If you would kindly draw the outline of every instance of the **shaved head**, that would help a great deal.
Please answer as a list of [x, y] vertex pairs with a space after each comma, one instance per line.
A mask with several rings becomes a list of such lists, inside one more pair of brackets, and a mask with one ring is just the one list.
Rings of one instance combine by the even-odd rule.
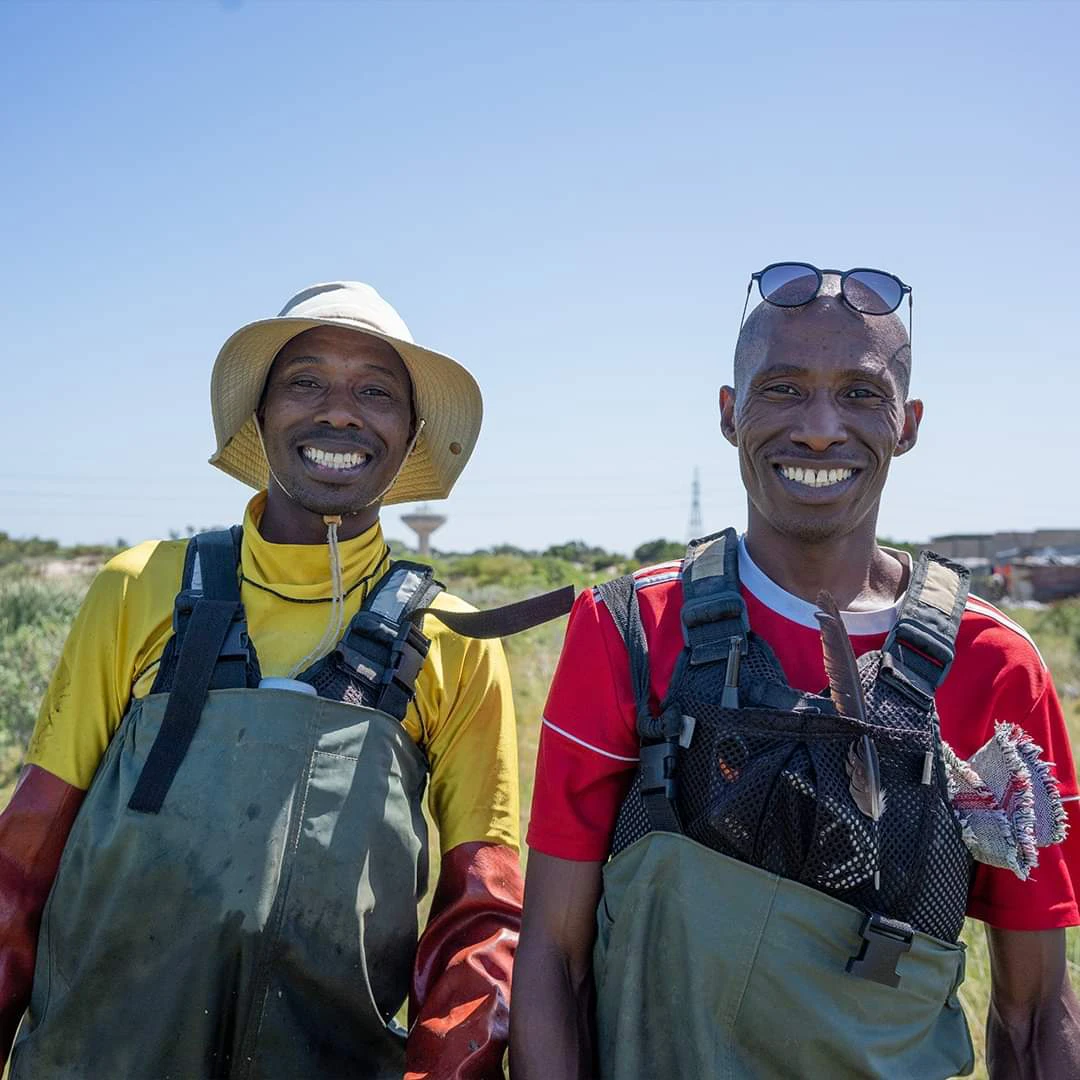
[[[903, 397], [907, 395], [910, 380], [911, 354], [908, 334], [901, 319], [894, 313], [887, 315], [866, 315], [855, 310], [840, 297], [838, 275], [825, 274], [819, 295], [809, 303], [796, 307], [783, 307], [763, 301], [754, 308], [742, 327], [736, 344], [734, 364], [734, 385], [737, 396], [744, 388], [749, 374], [767, 353], [772, 339], [796, 330], [802, 321], [809, 331], [812, 324], [827, 321], [846, 333], [861, 337], [869, 350], [886, 360], [892, 369]], [[784, 289], [798, 287], [796, 282], [778, 291], [777, 298], [783, 299]], [[849, 279], [848, 290], [861, 288], [860, 284]]]

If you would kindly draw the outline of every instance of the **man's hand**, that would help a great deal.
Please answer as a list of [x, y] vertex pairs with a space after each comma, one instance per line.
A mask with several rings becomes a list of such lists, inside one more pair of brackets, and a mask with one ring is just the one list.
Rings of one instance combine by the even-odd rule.
[[596, 910], [602, 887], [601, 862], [568, 861], [531, 851], [528, 864], [522, 932], [514, 970], [510, 1060], [512, 1080], [585, 1080], [596, 1075], [594, 1060], [594, 992], [592, 974], [592, 950], [596, 932]]
[[1009, 931], [988, 927], [992, 980], [991, 1000], [987, 1024], [987, 1060], [991, 1080], [1074, 1080], [1080, 1076], [1080, 1007], [1068, 979], [1064, 930], [1036, 931]]

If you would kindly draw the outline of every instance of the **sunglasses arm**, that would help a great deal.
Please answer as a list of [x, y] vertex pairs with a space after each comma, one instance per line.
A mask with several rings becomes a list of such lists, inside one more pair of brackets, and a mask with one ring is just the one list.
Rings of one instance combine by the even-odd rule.
[[750, 294], [757, 276], [758, 275], [752, 275], [747, 287], [746, 295], [740, 319], [740, 331], [741, 331], [749, 301]]

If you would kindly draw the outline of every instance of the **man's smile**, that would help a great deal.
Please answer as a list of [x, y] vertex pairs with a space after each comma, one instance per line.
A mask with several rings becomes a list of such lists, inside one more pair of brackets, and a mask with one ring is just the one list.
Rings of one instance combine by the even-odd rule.
[[345, 451], [324, 449], [304, 443], [299, 449], [300, 456], [309, 472], [315, 476], [322, 478], [346, 479], [359, 475], [372, 459], [372, 453], [366, 450], [358, 449]]
[[843, 493], [849, 489], [862, 470], [851, 466], [831, 466], [823, 465], [819, 467], [786, 465], [777, 464], [773, 466], [783, 485], [788, 491], [804, 497], [817, 492], [831, 496]]

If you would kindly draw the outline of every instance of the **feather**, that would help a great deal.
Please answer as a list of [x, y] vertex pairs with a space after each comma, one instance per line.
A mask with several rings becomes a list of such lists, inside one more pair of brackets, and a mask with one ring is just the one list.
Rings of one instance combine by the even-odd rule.
[[817, 602], [819, 609], [815, 614], [820, 624], [824, 663], [831, 698], [839, 715], [866, 724], [865, 707], [857, 662], [853, 648], [835, 600], [829, 592], [822, 590], [818, 595]]
[[[830, 696], [839, 715], [863, 725], [867, 724], [865, 705], [856, 657], [836, 602], [829, 592], [822, 590], [817, 599], [819, 610], [815, 614], [821, 627], [824, 664], [829, 683]], [[876, 746], [866, 731], [849, 748], [846, 764], [852, 798], [862, 813], [877, 823], [885, 808], [885, 794], [881, 786], [880, 768]]]
[[846, 762], [846, 767], [849, 778], [849, 789], [853, 799], [861, 812], [876, 822], [884, 812], [886, 799], [880, 781], [880, 768], [875, 744], [866, 734], [852, 743], [849, 749]]

